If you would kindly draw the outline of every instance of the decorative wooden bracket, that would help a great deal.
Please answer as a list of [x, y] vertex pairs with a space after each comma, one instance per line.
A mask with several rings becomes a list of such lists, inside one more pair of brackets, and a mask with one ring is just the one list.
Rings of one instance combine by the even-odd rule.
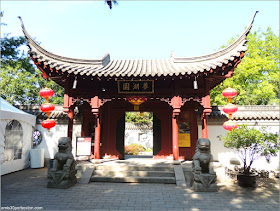
[[92, 110], [91, 110], [93, 114], [93, 115], [98, 116], [99, 112], [99, 108], [102, 106], [102, 102], [101, 99], [98, 98], [98, 96], [94, 96], [96, 97], [91, 98], [91, 102], [90, 103]]
[[183, 106], [183, 102], [181, 97], [177, 96], [176, 96], [172, 98], [171, 101], [171, 105], [173, 108], [173, 117], [178, 116], [180, 114], [181, 110], [180, 111], [182, 104]]
[[[161, 101], [167, 103], [174, 108], [173, 104], [175, 103], [175, 108], [179, 109], [180, 110], [180, 109], [186, 102], [190, 102], [192, 101], [197, 102], [202, 105], [202, 101], [201, 98], [197, 97], [182, 98], [178, 96], [177, 97], [173, 97], [170, 101], [170, 98], [154, 98]], [[181, 102], [177, 102], [177, 105], [175, 102], [177, 101], [174, 99], [178, 97], [181, 98]], [[181, 105], [180, 107], [178, 106]], [[180, 111], [178, 112], [180, 113]]]

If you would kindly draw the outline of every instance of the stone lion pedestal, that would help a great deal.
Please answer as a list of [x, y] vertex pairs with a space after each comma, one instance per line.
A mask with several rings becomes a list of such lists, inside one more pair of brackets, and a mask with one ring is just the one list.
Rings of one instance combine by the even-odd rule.
[[218, 190], [217, 187], [217, 177], [212, 165], [213, 159], [213, 158], [210, 151], [210, 141], [211, 140], [202, 138], [197, 140], [196, 152], [193, 158], [192, 167], [192, 177], [191, 182], [190, 184], [193, 190], [197, 192], [215, 192]]
[[58, 146], [59, 150], [55, 155], [53, 162], [53, 166], [48, 171], [48, 182], [47, 187], [50, 188], [59, 188], [63, 189], [68, 188], [72, 186], [77, 183], [77, 179], [76, 176], [77, 170], [75, 169], [76, 165], [76, 163], [72, 154], [72, 146], [71, 139], [67, 137], [61, 137], [59, 140]]

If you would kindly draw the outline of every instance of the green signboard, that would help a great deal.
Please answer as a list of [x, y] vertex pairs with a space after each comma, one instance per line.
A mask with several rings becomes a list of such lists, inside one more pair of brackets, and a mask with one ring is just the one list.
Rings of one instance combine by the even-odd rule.
[[152, 80], [118, 80], [118, 93], [133, 94], [145, 94], [154, 93], [154, 81]]

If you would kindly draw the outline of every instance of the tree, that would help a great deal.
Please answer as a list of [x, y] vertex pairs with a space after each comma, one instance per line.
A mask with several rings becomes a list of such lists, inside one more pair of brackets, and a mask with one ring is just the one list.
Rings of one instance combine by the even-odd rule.
[[[238, 95], [233, 99], [236, 104], [241, 105], [267, 105], [275, 103], [279, 104], [279, 87], [280, 83], [279, 76], [279, 37], [274, 34], [269, 27], [266, 32], [259, 31], [251, 32], [248, 36], [248, 49], [242, 61], [236, 69], [233, 77], [225, 80], [224, 83], [219, 85], [211, 90], [210, 96], [211, 96], [212, 105], [223, 105], [227, 104], [227, 100], [221, 94], [223, 90], [229, 86], [236, 89], [238, 91]], [[232, 38], [229, 43], [233, 42]]]
[[134, 123], [142, 125], [151, 125], [153, 121], [153, 113], [149, 112], [142, 112], [144, 113], [136, 112], [126, 112], [125, 119], [126, 122]]
[[[21, 46], [26, 45], [27, 40], [24, 36], [16, 37], [9, 37], [9, 35], [5, 35], [1, 40], [1, 97], [10, 103], [14, 105], [19, 104], [38, 104], [36, 105], [43, 104], [44, 98], [40, 97], [39, 92], [41, 88], [46, 87], [47, 81], [41, 77], [41, 72], [30, 62], [32, 62], [29, 56], [22, 50], [20, 50]], [[63, 88], [56, 84], [52, 81], [48, 82], [48, 87], [52, 88], [55, 92], [55, 96], [50, 99], [51, 102], [55, 104], [59, 104], [63, 103], [63, 96], [64, 92]]]

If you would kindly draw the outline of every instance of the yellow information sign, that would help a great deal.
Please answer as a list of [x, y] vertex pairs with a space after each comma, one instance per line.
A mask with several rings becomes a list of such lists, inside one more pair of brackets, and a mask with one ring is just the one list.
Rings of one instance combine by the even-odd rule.
[[188, 133], [179, 133], [179, 138], [178, 136], [179, 142], [179, 147], [191, 147], [190, 134]]

